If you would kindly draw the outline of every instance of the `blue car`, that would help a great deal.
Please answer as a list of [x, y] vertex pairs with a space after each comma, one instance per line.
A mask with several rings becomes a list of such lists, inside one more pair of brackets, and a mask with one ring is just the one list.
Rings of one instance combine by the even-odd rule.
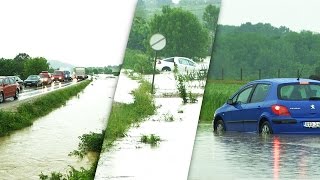
[[213, 122], [213, 127], [215, 131], [220, 133], [226, 131], [255, 132], [263, 134], [276, 134], [281, 133], [292, 134], [320, 134], [320, 81], [308, 79], [292, 78], [276, 78], [272, 79], [265, 79], [252, 81], [242, 87], [221, 107], [215, 111]]

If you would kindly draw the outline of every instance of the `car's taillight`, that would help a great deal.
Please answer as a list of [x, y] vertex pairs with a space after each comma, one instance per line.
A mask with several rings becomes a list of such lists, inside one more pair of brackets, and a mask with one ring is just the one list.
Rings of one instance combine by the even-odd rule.
[[280, 105], [272, 105], [272, 106], [271, 108], [273, 113], [280, 116], [290, 116], [290, 114], [287, 107]]

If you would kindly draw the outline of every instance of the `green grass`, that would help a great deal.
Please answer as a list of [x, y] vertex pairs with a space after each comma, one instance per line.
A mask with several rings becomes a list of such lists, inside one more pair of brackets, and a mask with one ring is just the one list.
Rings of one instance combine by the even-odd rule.
[[93, 164], [89, 169], [81, 168], [78, 170], [72, 167], [69, 167], [72, 169], [68, 170], [67, 174], [63, 174], [59, 172], [51, 172], [50, 176], [42, 173], [39, 175], [39, 179], [44, 180], [93, 180], [95, 175], [96, 167], [97, 167], [96, 164]]
[[78, 145], [78, 150], [75, 150], [69, 154], [70, 156], [73, 155], [80, 157], [81, 159], [87, 154], [90, 152], [100, 153], [101, 151], [102, 146], [104, 138], [104, 132], [106, 131], [102, 131], [102, 133], [99, 133], [91, 132], [88, 134], [84, 134], [81, 136], [79, 136], [80, 141], [81, 141]]
[[134, 102], [130, 104], [120, 103], [115, 102], [112, 106], [112, 110], [109, 118], [106, 130], [105, 135], [104, 145], [106, 149], [112, 146], [113, 142], [117, 139], [125, 136], [128, 129], [134, 124], [138, 123], [142, 121], [147, 117], [154, 114], [156, 109], [154, 102], [154, 97], [150, 94], [151, 84], [145, 81], [141, 81], [140, 87], [133, 91]]
[[213, 119], [213, 117], [215, 110], [225, 103], [229, 97], [237, 91], [241, 86], [245, 84], [245, 82], [233, 81], [208, 81], [206, 85], [204, 94], [203, 99], [202, 106], [200, 114], [200, 122], [211, 122]]
[[153, 134], [149, 135], [142, 135], [140, 139], [140, 142], [152, 145], [156, 145], [161, 141], [160, 137]]
[[36, 99], [30, 102], [24, 103], [18, 106], [16, 110], [12, 111], [6, 111], [0, 110], [0, 136], [6, 135], [15, 130], [18, 130], [28, 126], [31, 126], [35, 120], [48, 114], [55, 109], [59, 108], [63, 105], [71, 98], [76, 95], [86, 87], [91, 81], [87, 80], [75, 85], [59, 90], [51, 92]]

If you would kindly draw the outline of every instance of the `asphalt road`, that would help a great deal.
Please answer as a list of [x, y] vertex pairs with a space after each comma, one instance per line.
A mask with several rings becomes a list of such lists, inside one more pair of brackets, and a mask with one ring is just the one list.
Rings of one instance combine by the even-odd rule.
[[52, 85], [47, 85], [40, 87], [28, 87], [22, 90], [23, 91], [19, 94], [19, 98], [16, 100], [13, 99], [15, 98], [9, 98], [4, 101], [6, 102], [1, 103], [0, 106], [0, 110], [9, 110], [24, 102], [26, 102], [30, 101], [47, 93], [66, 87], [77, 83], [77, 81], [74, 81], [70, 82], [57, 82], [50, 84]]

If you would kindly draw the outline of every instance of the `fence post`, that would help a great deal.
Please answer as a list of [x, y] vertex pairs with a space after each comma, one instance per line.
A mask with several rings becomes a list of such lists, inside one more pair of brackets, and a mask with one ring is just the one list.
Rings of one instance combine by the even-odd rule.
[[300, 77], [300, 72], [298, 68], [297, 73], [297, 77]]
[[261, 79], [261, 69], [259, 69], [259, 79]]
[[243, 72], [241, 67], [240, 72], [240, 79], [242, 82], [243, 76]]
[[278, 69], [278, 78], [280, 78], [280, 69]]
[[224, 79], [224, 69], [222, 67], [221, 75], [223, 81]]

